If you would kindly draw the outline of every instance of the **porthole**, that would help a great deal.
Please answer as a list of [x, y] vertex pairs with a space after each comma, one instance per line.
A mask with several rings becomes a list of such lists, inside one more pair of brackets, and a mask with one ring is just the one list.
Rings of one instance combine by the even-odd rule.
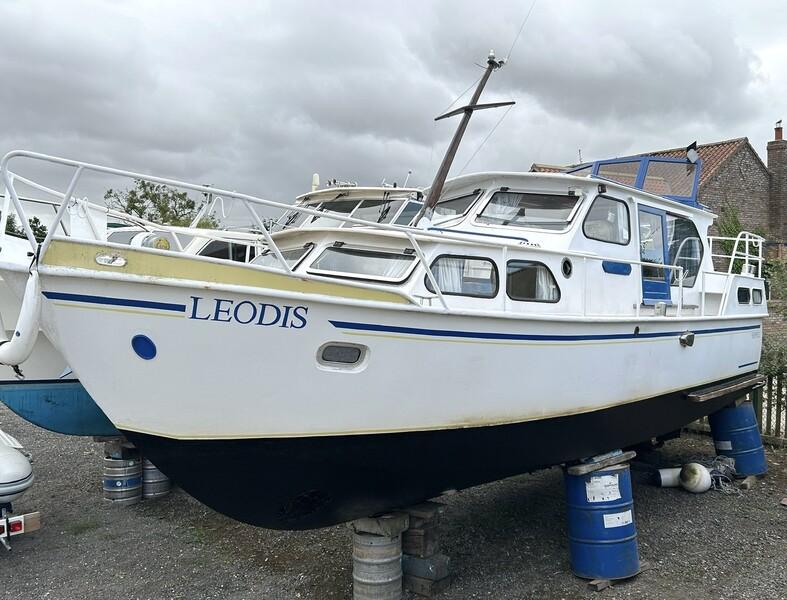
[[568, 258], [563, 258], [561, 265], [561, 269], [562, 273], [565, 278], [570, 278], [572, 274], [573, 270], [573, 266], [571, 260]]
[[317, 354], [318, 363], [326, 367], [350, 369], [358, 369], [364, 362], [368, 348], [364, 345], [339, 342], [328, 342], [319, 348]]

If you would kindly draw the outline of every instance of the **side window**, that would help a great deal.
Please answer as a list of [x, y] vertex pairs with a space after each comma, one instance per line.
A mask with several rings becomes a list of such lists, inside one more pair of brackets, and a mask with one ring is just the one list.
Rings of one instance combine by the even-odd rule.
[[[456, 295], [486, 298], [492, 298], [496, 296], [498, 291], [498, 273], [495, 265], [490, 259], [467, 256], [444, 255], [437, 258], [431, 265], [432, 272], [441, 292], [447, 295]], [[425, 286], [431, 292], [435, 293], [427, 275], [425, 278]]]
[[753, 303], [756, 304], [762, 304], [763, 300], [763, 294], [762, 290], [758, 289], [752, 289], [752, 295]]
[[230, 246], [228, 242], [219, 240], [212, 241], [199, 252], [199, 255], [209, 257], [220, 259], [230, 259]]
[[[684, 286], [693, 287], [701, 266], [704, 251], [701, 239], [693, 222], [689, 219], [667, 213], [666, 217], [667, 223], [668, 257], [669, 264], [684, 267]], [[678, 271], [671, 271], [671, 285], [678, 285]]]
[[623, 245], [628, 245], [630, 238], [630, 222], [628, 206], [622, 201], [600, 195], [594, 201], [585, 219], [583, 226], [583, 232], [587, 238], [599, 241]]
[[507, 294], [512, 300], [555, 303], [560, 300], [560, 291], [553, 275], [546, 265], [535, 261], [512, 260], [507, 263]]
[[247, 262], [246, 258], [248, 246], [241, 244], [231, 243], [230, 247], [232, 260], [238, 262]]
[[750, 289], [745, 287], [737, 287], [737, 299], [739, 304], [750, 304]]
[[480, 191], [477, 191], [470, 194], [454, 198], [439, 201], [436, 205], [434, 211], [435, 214], [441, 216], [454, 216], [463, 215], [479, 196]]

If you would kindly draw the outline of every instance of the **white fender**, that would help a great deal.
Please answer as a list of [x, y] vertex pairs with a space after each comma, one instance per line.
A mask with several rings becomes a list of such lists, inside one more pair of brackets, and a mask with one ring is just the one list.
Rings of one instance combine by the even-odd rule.
[[[38, 271], [33, 270], [27, 281], [19, 317], [11, 340], [0, 342], [0, 364], [16, 366], [25, 361], [31, 354], [39, 332], [39, 324], [42, 300]], [[5, 337], [4, 327], [1, 334]]]

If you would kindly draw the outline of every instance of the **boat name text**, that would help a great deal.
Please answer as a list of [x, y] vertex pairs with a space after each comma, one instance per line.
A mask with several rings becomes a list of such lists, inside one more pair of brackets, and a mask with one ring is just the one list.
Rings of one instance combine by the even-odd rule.
[[195, 296], [191, 296], [191, 306], [190, 313], [188, 318], [198, 320], [209, 320], [223, 322], [234, 322], [244, 325], [278, 326], [284, 328], [303, 329], [307, 323], [306, 315], [309, 307], [303, 306], [280, 305], [256, 302], [245, 300], [239, 302], [229, 299], [214, 298], [210, 300]]

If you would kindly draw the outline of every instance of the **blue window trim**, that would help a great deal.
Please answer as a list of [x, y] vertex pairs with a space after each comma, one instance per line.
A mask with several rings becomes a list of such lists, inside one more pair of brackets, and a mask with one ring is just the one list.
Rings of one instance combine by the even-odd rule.
[[[639, 163], [634, 185], [629, 187], [642, 190], [648, 169], [651, 162], [691, 164], [686, 159], [656, 156], [631, 156], [622, 158], [602, 160], [580, 165], [566, 173], [570, 174], [585, 169], [589, 166], [592, 166], [591, 176], [602, 179], [606, 179], [622, 185], [627, 185], [598, 175], [599, 168], [606, 165], [633, 163]], [[663, 195], [661, 196], [693, 207], [702, 208], [697, 199], [699, 181], [702, 169], [702, 160], [698, 159], [695, 164], [695, 175], [691, 195], [687, 196], [671, 195]]]

